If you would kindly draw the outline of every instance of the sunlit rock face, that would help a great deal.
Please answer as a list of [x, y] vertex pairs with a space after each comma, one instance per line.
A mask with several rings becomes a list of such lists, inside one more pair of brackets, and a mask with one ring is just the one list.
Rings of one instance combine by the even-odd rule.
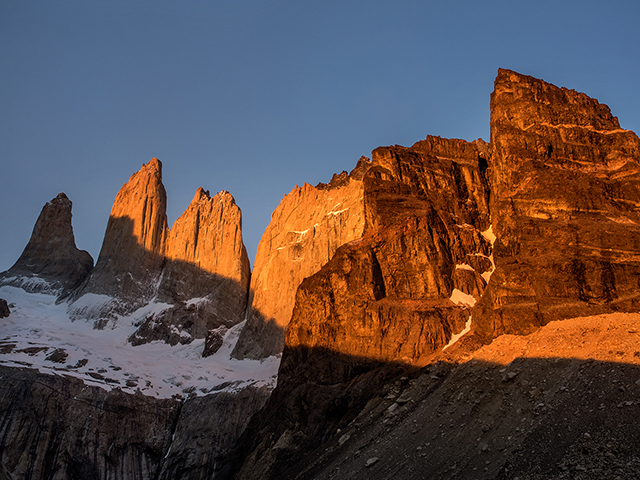
[[493, 230], [497, 237], [494, 254], [496, 269], [486, 294], [474, 313], [476, 333], [488, 337], [506, 333], [527, 333], [551, 320], [617, 310], [637, 310], [640, 262], [640, 140], [633, 132], [621, 129], [617, 118], [612, 115], [608, 107], [582, 93], [558, 87], [537, 79], [500, 69], [491, 98], [491, 209]]
[[30, 292], [40, 292], [64, 295], [84, 281], [93, 267], [93, 260], [88, 252], [77, 249], [72, 228], [72, 203], [64, 193], [61, 193], [44, 206], [36, 222], [30, 239], [19, 259], [10, 269], [0, 275], [0, 285], [12, 285], [21, 287]]
[[[372, 166], [363, 178], [366, 225], [364, 236], [341, 247], [330, 262], [316, 274], [302, 282], [297, 295], [296, 304], [286, 338], [287, 349], [307, 348], [324, 349], [367, 360], [404, 362], [416, 365], [447, 344], [453, 334], [462, 331], [469, 318], [469, 307], [483, 292], [485, 284], [482, 274], [491, 271], [491, 244], [480, 233], [489, 227], [488, 197], [481, 167], [484, 163], [485, 144], [430, 137], [410, 148], [396, 146], [376, 149], [373, 153]], [[456, 303], [450, 299], [456, 289], [466, 295], [468, 304]]]
[[199, 188], [188, 208], [176, 221], [167, 236], [165, 262], [157, 294], [158, 301], [174, 304], [172, 308], [147, 320], [131, 338], [134, 344], [163, 338], [173, 344], [186, 341], [192, 337], [203, 338], [208, 332], [221, 326], [229, 327], [244, 320], [250, 276], [250, 265], [242, 237], [242, 219], [240, 210], [231, 194], [225, 191], [219, 193], [212, 198], [208, 191]]
[[132, 343], [138, 344], [160, 339], [172, 344], [189, 342], [194, 338], [204, 338], [209, 330], [223, 326], [231, 326], [243, 320], [246, 307], [250, 268], [241, 233], [242, 225], [241, 212], [229, 192], [221, 192], [212, 198], [208, 192], [199, 187], [188, 209], [176, 221], [172, 229], [168, 228], [166, 216], [166, 195], [162, 180], [162, 163], [154, 158], [133, 175], [117, 194], [111, 213], [98, 263], [83, 287], [74, 293], [69, 310], [76, 318], [94, 319], [98, 328], [117, 322], [118, 315], [127, 315], [150, 304], [163, 304], [163, 310], [155, 308], [147, 314], [142, 313], [138, 330], [129, 338]]
[[[278, 377], [278, 384], [263, 413], [254, 418], [245, 437], [249, 454], [236, 477], [242, 479], [275, 478], [284, 473], [291, 458], [317, 446], [325, 435], [332, 435], [338, 424], [354, 417], [364, 405], [398, 369], [422, 365], [449, 342], [454, 334], [464, 330], [470, 317], [470, 306], [485, 288], [483, 274], [491, 271], [491, 243], [481, 233], [489, 228], [488, 194], [484, 176], [486, 143], [429, 137], [409, 148], [397, 146], [375, 149], [371, 164], [363, 179], [365, 227], [363, 236], [340, 247], [330, 261], [316, 273], [303, 281], [298, 289]], [[454, 302], [456, 289], [467, 299], [468, 304]], [[469, 275], [458, 275], [462, 269]]]
[[262, 358], [281, 353], [284, 346], [285, 331], [292, 314], [296, 291], [303, 279], [315, 273], [330, 260], [339, 246], [362, 236], [364, 229], [363, 175], [370, 166], [369, 160], [362, 156], [353, 172], [335, 175], [329, 184], [296, 186], [282, 201], [272, 215], [271, 220], [258, 246], [250, 288], [250, 304], [247, 316], [247, 322], [233, 354], [237, 358]]
[[[72, 300], [80, 300], [70, 305], [70, 312], [76, 316], [96, 319], [98, 326], [103, 326], [117, 315], [128, 314], [147, 303], [156, 296], [157, 285], [163, 266], [166, 237], [168, 229], [166, 215], [166, 194], [162, 181], [162, 164], [158, 159], [154, 158], [131, 176], [129, 180], [120, 190], [115, 199], [107, 226], [100, 254], [95, 267], [83, 288], [73, 294]], [[104, 295], [105, 301], [94, 306], [88, 303], [86, 295]], [[85, 296], [85, 302], [80, 298]]]

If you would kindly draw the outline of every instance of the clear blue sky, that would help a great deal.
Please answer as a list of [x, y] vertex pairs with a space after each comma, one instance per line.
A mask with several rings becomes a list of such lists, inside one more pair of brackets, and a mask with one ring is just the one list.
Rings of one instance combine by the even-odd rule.
[[352, 169], [359, 157], [384, 144], [410, 145], [430, 134], [470, 140], [489, 137], [489, 98], [498, 67], [508, 68], [584, 92], [609, 105], [624, 127], [640, 133], [640, 3], [636, 1], [354, 1], [54, 0], [1, 0], [0, 5], [0, 271], [10, 267], [24, 249], [42, 205], [63, 190], [74, 203], [74, 228], [78, 247], [89, 251], [97, 259], [112, 203], [120, 186], [154, 155], [163, 161], [170, 226], [188, 205], [197, 188], [231, 191], [243, 212], [244, 236], [252, 263], [257, 244], [278, 202], [297, 184], [328, 181], [333, 173]]

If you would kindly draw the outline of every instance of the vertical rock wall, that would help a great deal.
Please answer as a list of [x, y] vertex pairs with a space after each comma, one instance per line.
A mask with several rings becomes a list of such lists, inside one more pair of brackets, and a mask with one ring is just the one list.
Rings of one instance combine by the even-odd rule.
[[503, 333], [527, 333], [552, 320], [618, 310], [637, 310], [639, 305], [638, 280], [640, 272], [640, 140], [633, 132], [622, 129], [608, 107], [582, 93], [558, 87], [537, 79], [500, 69], [491, 98], [491, 209], [493, 230], [497, 237], [494, 254], [496, 269], [486, 294], [474, 313], [478, 320], [475, 331], [488, 339]]

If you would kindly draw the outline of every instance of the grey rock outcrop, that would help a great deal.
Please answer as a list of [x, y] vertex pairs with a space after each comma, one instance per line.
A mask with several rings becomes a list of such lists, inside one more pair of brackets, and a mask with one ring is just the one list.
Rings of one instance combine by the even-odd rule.
[[0, 462], [16, 478], [82, 480], [90, 478], [104, 480], [162, 480], [211, 478], [223, 465], [226, 457], [253, 414], [263, 406], [270, 392], [267, 388], [248, 387], [236, 393], [222, 392], [180, 401], [175, 399], [158, 399], [138, 394], [126, 394], [117, 389], [109, 391], [86, 385], [80, 380], [71, 377], [44, 375], [32, 370], [0, 367]]
[[6, 301], [6, 300], [0, 298], [0, 318], [4, 318], [9, 316], [11, 313], [8, 305]]
[[0, 274], [0, 285], [10, 285], [20, 287], [30, 292], [54, 293], [60, 295], [64, 295], [78, 286], [86, 279], [93, 267], [93, 260], [88, 252], [77, 249], [75, 242], [72, 225], [72, 203], [64, 193], [61, 193], [44, 206], [36, 222], [30, 239], [22, 254], [13, 266], [8, 270]]

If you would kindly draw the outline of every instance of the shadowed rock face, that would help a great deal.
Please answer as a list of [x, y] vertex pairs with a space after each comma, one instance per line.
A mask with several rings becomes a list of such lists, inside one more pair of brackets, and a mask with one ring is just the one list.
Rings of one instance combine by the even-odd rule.
[[64, 193], [61, 193], [44, 206], [36, 222], [30, 239], [19, 259], [10, 269], [0, 275], [0, 285], [12, 285], [21, 287], [30, 292], [40, 292], [55, 293], [63, 295], [83, 282], [93, 267], [93, 260], [88, 252], [80, 250], [76, 248], [72, 225], [72, 203]]
[[339, 246], [362, 235], [364, 228], [363, 175], [370, 166], [370, 161], [362, 156], [353, 172], [335, 175], [329, 184], [296, 186], [281, 202], [275, 211], [258, 247], [250, 289], [250, 304], [247, 315], [247, 323], [233, 352], [235, 358], [249, 358], [258, 359], [281, 353], [284, 346], [285, 331], [292, 314], [296, 290], [304, 278], [311, 276], [330, 260]]
[[633, 132], [621, 129], [608, 107], [582, 93], [554, 86], [543, 81], [507, 70], [499, 70], [491, 100], [491, 212], [494, 232], [497, 237], [494, 254], [496, 269], [486, 294], [474, 313], [476, 333], [488, 338], [505, 333], [528, 333], [551, 320], [616, 310], [635, 311], [639, 306], [640, 244], [640, 141]]
[[70, 377], [45, 375], [32, 370], [0, 366], [0, 461], [17, 478], [43, 479], [58, 478], [84, 480], [89, 478], [111, 480], [199, 478], [211, 478], [225, 461], [226, 456], [254, 412], [262, 406], [268, 397], [269, 389], [248, 387], [235, 394], [222, 392], [183, 401], [126, 394], [117, 389], [108, 392], [100, 388], [85, 385], [82, 381]]
[[11, 313], [9, 307], [5, 299], [0, 299], [0, 318], [4, 318], [9, 316]]

